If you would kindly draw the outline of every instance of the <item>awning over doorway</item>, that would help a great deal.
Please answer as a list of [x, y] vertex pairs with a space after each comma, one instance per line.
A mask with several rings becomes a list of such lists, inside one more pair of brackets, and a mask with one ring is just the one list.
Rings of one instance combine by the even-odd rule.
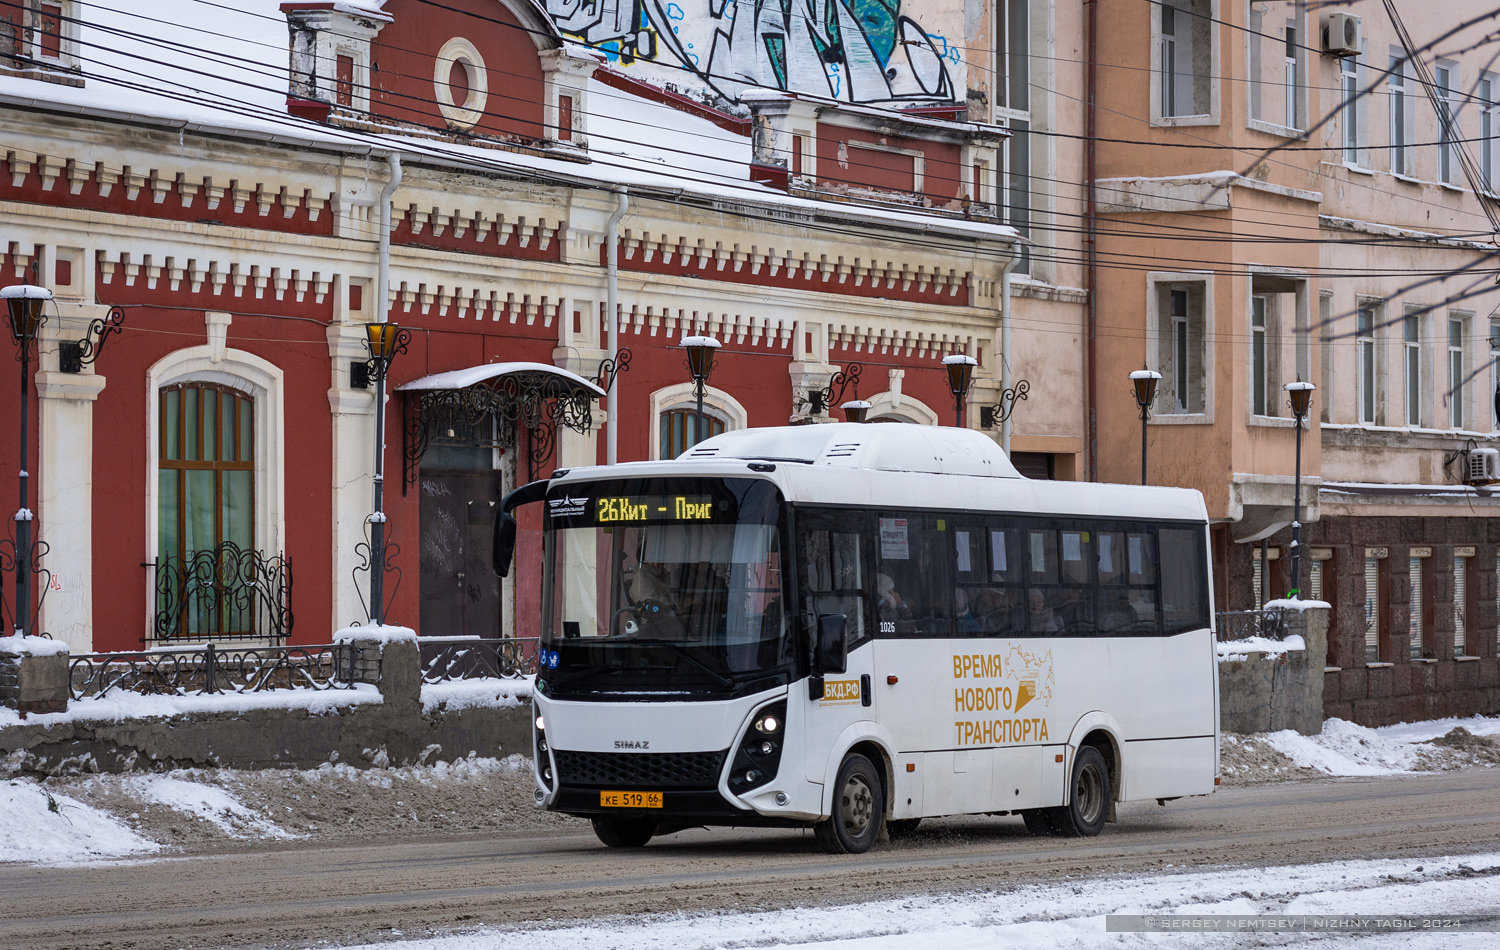
[[550, 457], [559, 423], [582, 434], [591, 431], [593, 401], [606, 396], [614, 367], [602, 368], [599, 382], [549, 364], [533, 362], [498, 362], [428, 375], [395, 387], [403, 396], [405, 419], [404, 431], [405, 485], [414, 482], [419, 464], [434, 434], [460, 426], [476, 426], [493, 418], [499, 445], [515, 449], [519, 432], [526, 435], [528, 457], [533, 468]]
[[422, 377], [397, 387], [397, 391], [426, 391], [459, 390], [505, 377], [516, 377], [519, 382], [540, 388], [545, 387], [561, 392], [589, 393], [596, 399], [606, 396], [605, 390], [592, 381], [564, 369], [548, 364], [533, 362], [501, 362], [442, 372]]

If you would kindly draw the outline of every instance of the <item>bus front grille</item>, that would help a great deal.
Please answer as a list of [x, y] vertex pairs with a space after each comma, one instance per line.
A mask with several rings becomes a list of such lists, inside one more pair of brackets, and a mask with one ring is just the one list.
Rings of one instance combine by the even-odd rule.
[[728, 751], [681, 753], [605, 753], [553, 750], [561, 785], [604, 788], [687, 789], [715, 789]]

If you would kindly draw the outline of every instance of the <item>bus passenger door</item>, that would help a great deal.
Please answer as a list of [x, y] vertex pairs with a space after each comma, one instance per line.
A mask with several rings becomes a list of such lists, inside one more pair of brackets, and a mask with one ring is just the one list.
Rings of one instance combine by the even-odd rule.
[[814, 509], [797, 512], [799, 607], [798, 620], [803, 642], [814, 655], [821, 616], [843, 615], [847, 655], [844, 672], [814, 671], [809, 690], [792, 697], [804, 710], [803, 724], [808, 780], [822, 783], [830, 767], [835, 743], [851, 724], [874, 718], [873, 631], [870, 597], [871, 553], [865, 512]]

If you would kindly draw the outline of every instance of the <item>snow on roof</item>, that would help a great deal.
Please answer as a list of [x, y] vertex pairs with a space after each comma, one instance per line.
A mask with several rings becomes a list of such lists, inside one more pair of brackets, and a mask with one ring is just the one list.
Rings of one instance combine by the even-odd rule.
[[1009, 227], [918, 212], [865, 207], [795, 197], [749, 180], [750, 141], [704, 119], [590, 80], [589, 164], [578, 164], [576, 149], [560, 148], [558, 158], [452, 143], [405, 132], [394, 125], [385, 133], [338, 128], [287, 114], [288, 72], [287, 25], [278, 0], [243, 0], [233, 6], [196, 0], [160, 0], [134, 12], [103, 5], [83, 7], [76, 48], [86, 85], [79, 87], [16, 76], [0, 76], [0, 104], [92, 115], [126, 122], [362, 154], [397, 150], [413, 162], [522, 174], [546, 173], [561, 182], [612, 189], [621, 186], [731, 200], [865, 224], [990, 241], [1014, 242], [1017, 233]]
[[946, 427], [887, 424], [833, 423], [820, 425], [755, 428], [725, 432], [699, 443], [681, 457], [691, 459], [713, 458], [776, 459], [803, 461], [814, 464], [904, 472], [925, 472], [1017, 478], [1021, 477], [998, 443], [977, 430]]

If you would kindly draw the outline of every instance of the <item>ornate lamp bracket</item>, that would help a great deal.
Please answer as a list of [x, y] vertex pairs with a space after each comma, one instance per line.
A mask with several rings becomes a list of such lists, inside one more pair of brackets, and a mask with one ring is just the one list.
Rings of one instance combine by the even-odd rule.
[[980, 407], [981, 419], [981, 428], [990, 428], [1001, 425], [1011, 417], [1018, 402], [1027, 400], [1030, 387], [1029, 381], [1022, 379], [1015, 386], [1002, 391], [996, 404]]
[[854, 400], [858, 401], [858, 387], [863, 368], [860, 363], [850, 363], [841, 371], [832, 376], [828, 386], [818, 389], [811, 389], [798, 398], [796, 405], [798, 409], [806, 407], [812, 415], [821, 415], [830, 407], [843, 404], [846, 391], [852, 386]]
[[61, 344], [59, 356], [61, 372], [74, 374], [81, 373], [84, 365], [94, 363], [102, 352], [104, 344], [110, 335], [120, 333], [124, 322], [124, 312], [119, 306], [110, 307], [105, 317], [92, 319], [89, 323], [83, 339], [76, 341], [68, 341]]

